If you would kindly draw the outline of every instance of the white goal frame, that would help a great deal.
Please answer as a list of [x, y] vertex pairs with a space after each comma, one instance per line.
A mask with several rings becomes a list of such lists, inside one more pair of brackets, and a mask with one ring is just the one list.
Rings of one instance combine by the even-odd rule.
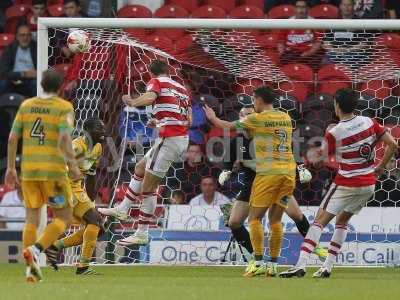
[[180, 28], [191, 29], [196, 28], [219, 29], [320, 29], [337, 29], [346, 30], [350, 29], [359, 30], [400, 30], [400, 19], [396, 20], [388, 19], [353, 19], [349, 20], [335, 19], [300, 19], [217, 19], [178, 18], [39, 18], [38, 23], [38, 29], [37, 48], [38, 52], [37, 65], [37, 94], [41, 95], [41, 72], [48, 68], [48, 27], [61, 28], [144, 28]]

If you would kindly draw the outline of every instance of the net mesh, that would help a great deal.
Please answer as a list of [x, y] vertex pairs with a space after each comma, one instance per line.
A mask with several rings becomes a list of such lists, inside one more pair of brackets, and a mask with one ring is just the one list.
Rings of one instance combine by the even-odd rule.
[[[350, 86], [360, 92], [359, 114], [373, 117], [386, 126], [396, 138], [400, 136], [399, 124], [400, 106], [399, 97], [400, 35], [378, 31], [304, 31], [305, 35], [313, 35], [315, 43], [320, 43], [320, 49], [311, 56], [302, 55], [299, 47], [279, 48], [280, 40], [297, 32], [288, 30], [279, 32], [235, 30], [209, 30], [205, 29], [187, 30], [182, 38], [173, 42], [164, 36], [143, 34], [143, 30], [127, 29], [99, 29], [83, 28], [91, 37], [91, 48], [89, 52], [67, 57], [65, 50], [68, 30], [51, 28], [49, 32], [49, 65], [65, 72], [66, 80], [63, 90], [65, 97], [72, 100], [75, 108], [77, 129], [75, 133], [80, 134], [83, 121], [90, 116], [99, 116], [105, 123], [108, 136], [103, 157], [97, 175], [98, 205], [112, 206], [122, 199], [135, 165], [152, 145], [156, 134], [145, 124], [151, 116], [151, 108], [129, 109], [122, 106], [121, 95], [128, 94], [134, 96], [143, 93], [150, 76], [147, 66], [155, 57], [168, 60], [170, 75], [174, 79], [191, 87], [194, 103], [208, 103], [222, 119], [237, 120], [240, 107], [251, 103], [250, 95], [255, 87], [265, 84], [273, 87], [279, 95], [275, 105], [289, 112], [296, 124], [295, 136], [304, 138], [295, 148], [296, 160], [307, 164], [313, 175], [312, 183], [305, 185], [297, 184], [295, 196], [301, 205], [310, 206], [307, 210], [314, 211], [311, 206], [319, 204], [334, 174], [335, 166], [318, 155], [318, 141], [314, 138], [323, 136], [326, 125], [337, 121], [334, 114], [332, 96], [337, 89]], [[145, 247], [118, 247], [115, 241], [135, 231], [140, 203], [135, 203], [130, 212], [131, 220], [123, 223], [107, 220], [107, 231], [98, 243], [94, 259], [98, 263], [194, 263], [215, 264], [224, 261], [231, 263], [243, 263], [242, 249], [234, 243], [223, 260], [230, 236], [225, 226], [221, 210], [214, 207], [203, 207], [170, 205], [175, 191], [182, 191], [185, 203], [200, 192], [200, 177], [207, 175], [217, 177], [222, 167], [222, 163], [203, 156], [200, 163], [174, 163], [159, 191], [158, 205], [151, 226], [152, 243]], [[378, 182], [375, 195], [368, 206], [400, 206], [399, 175], [394, 160], [387, 175]], [[191, 140], [203, 150], [206, 140], [223, 133], [202, 123], [192, 130]], [[297, 251], [289, 238], [284, 239], [281, 262], [290, 263], [285, 255], [291, 251]], [[219, 189], [232, 198], [240, 185], [240, 179]], [[71, 264], [77, 261], [79, 248], [65, 251], [65, 263]], [[384, 233], [380, 239], [398, 248], [399, 237], [395, 241]], [[202, 232], [224, 231], [220, 235], [202, 239]], [[383, 150], [380, 144], [377, 150], [378, 159], [382, 157]], [[372, 234], [364, 241], [375, 241], [376, 237]], [[220, 145], [216, 145], [214, 151], [224, 152]], [[361, 241], [356, 232], [354, 244]], [[195, 153], [199, 149], [191, 147]]]

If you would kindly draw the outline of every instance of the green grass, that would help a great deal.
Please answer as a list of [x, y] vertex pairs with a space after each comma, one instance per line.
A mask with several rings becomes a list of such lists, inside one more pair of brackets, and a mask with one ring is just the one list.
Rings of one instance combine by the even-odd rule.
[[221, 267], [161, 267], [155, 266], [99, 267], [95, 269], [103, 275], [98, 276], [76, 277], [73, 268], [64, 267], [57, 273], [48, 268], [43, 268], [44, 280], [36, 284], [26, 284], [24, 277], [24, 266], [13, 264], [0, 264], [0, 300], [6, 300], [11, 299], [15, 300], [24, 299], [46, 300], [105, 299], [113, 300], [132, 299], [154, 300], [161, 299], [165, 300], [194, 299], [208, 300], [215, 299], [227, 299], [231, 300], [242, 299], [250, 300], [255, 299], [287, 299], [300, 300], [311, 299], [330, 300], [365, 299], [382, 300], [400, 299], [400, 269], [388, 268], [377, 268], [335, 269], [331, 279], [314, 279], [310, 277], [314, 269], [309, 269], [306, 278], [298, 279], [262, 278], [241, 278], [243, 268]]

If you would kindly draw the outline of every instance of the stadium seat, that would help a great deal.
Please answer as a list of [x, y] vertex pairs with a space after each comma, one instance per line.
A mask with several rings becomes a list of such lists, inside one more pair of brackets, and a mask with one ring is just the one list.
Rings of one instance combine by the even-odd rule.
[[383, 43], [383, 45], [390, 49], [397, 50], [399, 50], [400, 48], [400, 35], [395, 33], [385, 33], [387, 34], [382, 34], [379, 38], [378, 44]]
[[281, 67], [281, 71], [292, 81], [288, 82], [284, 82], [278, 86], [280, 90], [287, 91], [289, 95], [291, 95], [296, 98], [300, 102], [304, 102], [310, 92], [311, 86], [314, 80], [314, 74], [312, 70], [309, 66], [302, 64], [288, 64]]
[[338, 18], [339, 12], [338, 8], [336, 6], [329, 4], [320, 4], [322, 5], [317, 5], [311, 8], [309, 12], [309, 15], [314, 18], [323, 19], [334, 19]]
[[55, 17], [59, 17], [63, 15], [64, 13], [64, 5], [62, 4], [54, 4], [49, 6], [48, 5], [48, 9], [47, 7], [50, 16]]
[[236, 1], [234, 0], [205, 0], [204, 3], [205, 5], [216, 6], [217, 6], [223, 9], [227, 13], [231, 12], [235, 7], [236, 5]]
[[337, 90], [341, 88], [346, 88], [351, 86], [351, 82], [349, 77], [346, 73], [350, 72], [343, 66], [339, 66], [334, 64], [329, 64], [324, 66], [317, 72], [317, 80], [319, 84], [318, 91], [319, 94], [323, 94], [334, 95]]
[[2, 48], [6, 47], [14, 42], [15, 38], [16, 37], [12, 34], [2, 33], [4, 34], [0, 34], [0, 48]]
[[184, 8], [190, 13], [191, 13], [199, 7], [202, 1], [200, 0], [166, 0], [165, 3], [166, 4], [173, 4]]
[[242, 0], [241, 3], [241, 4], [246, 5], [255, 6], [259, 8], [263, 11], [264, 11], [264, 0]]
[[205, 5], [198, 8], [192, 13], [192, 17], [195, 18], [222, 18], [220, 19], [226, 18], [226, 15], [225, 10], [219, 7], [215, 6], [207, 5]]
[[14, 5], [10, 7], [5, 11], [6, 23], [5, 28], [5, 32], [10, 33], [15, 33], [16, 29], [16, 26], [19, 21], [21, 17], [26, 16], [30, 11], [30, 6], [22, 4], [18, 5]]
[[151, 10], [144, 6], [140, 5], [127, 5], [118, 10], [117, 15], [120, 18], [151, 18], [152, 14]]
[[371, 80], [367, 82], [363, 82], [360, 86], [358, 90], [364, 95], [368, 95], [376, 99], [378, 99], [382, 101], [390, 96], [392, 88], [390, 86], [389, 82], [382, 80]]
[[[165, 5], [156, 10], [155, 14], [154, 12], [154, 17], [161, 18], [188, 18], [189, 14], [187, 10], [179, 6], [175, 5]], [[158, 28], [155, 33], [161, 36], [165, 36], [169, 38], [174, 41], [178, 40], [178, 39], [184, 35], [185, 31], [184, 29], [174, 28]]]
[[164, 5], [155, 11], [154, 16], [154, 17], [161, 18], [185, 18], [189, 17], [189, 13], [188, 12], [185, 8], [175, 5]]
[[264, 12], [259, 8], [255, 6], [247, 5], [244, 5], [237, 7], [230, 12], [230, 16], [231, 18], [250, 19], [260, 19], [264, 18]]
[[149, 43], [151, 45], [168, 53], [169, 53], [173, 52], [174, 48], [173, 47], [173, 42], [168, 37], [156, 34], [151, 34], [153, 35], [150, 35], [145, 38], [145, 42]]
[[279, 90], [292, 96], [299, 102], [304, 102], [307, 97], [309, 93], [309, 89], [308, 84], [301, 82], [288, 81], [284, 81], [279, 83]]
[[260, 35], [255, 38], [257, 43], [261, 48], [268, 49], [275, 49], [277, 48], [278, 38], [277, 34], [272, 33], [268, 33], [266, 34]]
[[292, 17], [295, 13], [295, 7], [292, 5], [280, 5], [273, 7], [268, 13], [268, 17], [272, 19], [283, 19]]

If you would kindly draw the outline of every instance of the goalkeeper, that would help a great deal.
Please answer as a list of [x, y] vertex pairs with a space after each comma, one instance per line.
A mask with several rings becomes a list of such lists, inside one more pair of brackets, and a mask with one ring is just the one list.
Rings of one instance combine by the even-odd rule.
[[[255, 169], [255, 163], [251, 157], [250, 150], [251, 140], [245, 130], [231, 141], [230, 150], [230, 160], [224, 164], [224, 170], [219, 177], [219, 184], [224, 185], [233, 173], [238, 173], [242, 180], [242, 186], [236, 197], [236, 200], [233, 205], [228, 223], [229, 228], [230, 228], [235, 239], [239, 244], [246, 248], [249, 253], [253, 253], [249, 232], [244, 226], [244, 222], [249, 213], [249, 200], [253, 181], [256, 174]], [[295, 198], [293, 196], [289, 198], [288, 206], [286, 213], [295, 223], [299, 232], [304, 236], [306, 235], [310, 225], [306, 217], [301, 211]], [[308, 183], [311, 179], [311, 173], [300, 164], [298, 170], [299, 179], [301, 183]], [[316, 247], [314, 252], [321, 260], [325, 260], [327, 253], [326, 249], [320, 247]], [[252, 107], [243, 107], [240, 111], [240, 118], [243, 118], [255, 111]], [[239, 148], [238, 141], [240, 138], [242, 141]], [[251, 261], [248, 268], [249, 270], [252, 263]]]
[[76, 271], [76, 275], [93, 275], [97, 274], [89, 265], [91, 259], [94, 251], [99, 234], [103, 231], [102, 218], [95, 208], [94, 200], [96, 195], [95, 186], [95, 178], [97, 165], [102, 153], [102, 147], [101, 143], [104, 139], [105, 131], [103, 122], [98, 118], [88, 118], [84, 123], [83, 128], [85, 134], [73, 140], [72, 144], [78, 164], [80, 170], [84, 177], [74, 181], [70, 180], [73, 194], [74, 202], [73, 214], [74, 218], [74, 223], [83, 225], [79, 230], [63, 239], [57, 241], [45, 251], [49, 262], [55, 270], [59, 269], [57, 265], [58, 261], [59, 253], [62, 249], [74, 246], [82, 245], [81, 250], [81, 256]]

